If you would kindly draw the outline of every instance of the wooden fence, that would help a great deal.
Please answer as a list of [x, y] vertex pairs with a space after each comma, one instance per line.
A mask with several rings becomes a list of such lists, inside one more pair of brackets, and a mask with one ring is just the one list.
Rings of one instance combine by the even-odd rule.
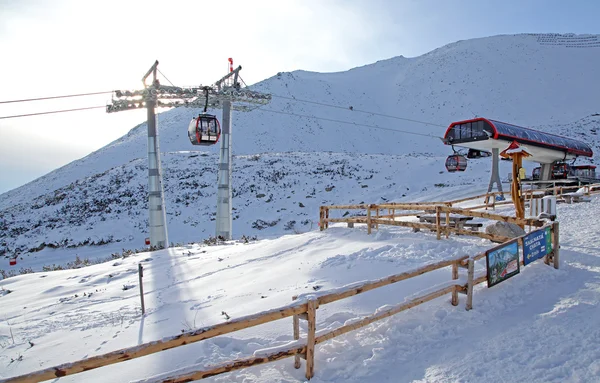
[[[530, 185], [532, 191], [544, 191], [550, 194], [559, 196], [566, 192], [571, 192], [583, 188], [587, 190], [585, 194], [595, 194], [600, 192], [600, 183], [584, 184], [580, 182], [574, 183], [577, 181], [559, 180], [551, 180], [549, 181], [521, 181], [523, 185]], [[553, 185], [551, 186], [545, 186], [547, 185]]]
[[[566, 194], [583, 189], [583, 194], [588, 196], [595, 194], [600, 194], [600, 183], [592, 184], [585, 184], [579, 183], [575, 185], [564, 184], [564, 182], [556, 181], [521, 181], [523, 185], [530, 185], [529, 189], [522, 190], [522, 197], [527, 201], [536, 198], [541, 198], [546, 195], [554, 195], [560, 200]], [[500, 195], [505, 196], [510, 196], [510, 192], [491, 192], [473, 197], [469, 197], [448, 202], [450, 206], [484, 197], [484, 204], [468, 207], [464, 209], [476, 209], [489, 208], [494, 209], [498, 205], [512, 204], [512, 200], [497, 201], [496, 197]], [[542, 187], [551, 184], [551, 187]]]
[[[252, 356], [212, 366], [199, 368], [195, 371], [172, 376], [166, 375], [143, 380], [148, 383], [163, 382], [163, 383], [188, 382], [260, 364], [295, 356], [295, 367], [300, 368], [300, 358], [306, 359], [306, 376], [308, 380], [314, 375], [314, 359], [315, 345], [447, 294], [452, 294], [451, 304], [458, 305], [458, 293], [466, 290], [466, 285], [458, 281], [459, 267], [468, 260], [468, 255], [445, 260], [423, 266], [413, 270], [375, 280], [352, 285], [329, 292], [322, 292], [293, 298], [291, 305], [248, 316], [241, 317], [230, 321], [184, 333], [177, 336], [147, 343], [74, 362], [61, 365], [7, 379], [6, 383], [32, 383], [69, 375], [133, 359], [244, 329], [292, 316], [293, 320], [293, 333], [295, 341], [283, 347], [256, 353]], [[316, 311], [320, 306], [415, 277], [429, 272], [451, 266], [451, 273], [447, 282], [437, 286], [434, 290], [413, 297], [409, 300], [386, 308], [335, 329], [316, 335]], [[303, 319], [308, 321], [308, 331], [305, 338], [300, 339], [299, 321]]]
[[[418, 230], [427, 229], [436, 232], [438, 240], [444, 234], [447, 239], [450, 233], [475, 236], [491, 240], [495, 242], [505, 242], [510, 238], [493, 235], [472, 230], [465, 230], [461, 226], [452, 225], [450, 221], [450, 214], [457, 214], [467, 217], [474, 217], [492, 220], [514, 223], [522, 227], [529, 226], [529, 228], [544, 226], [544, 221], [532, 218], [521, 219], [514, 217], [478, 211], [482, 209], [494, 209], [500, 205], [512, 204], [512, 200], [496, 200], [498, 196], [510, 195], [510, 192], [492, 192], [450, 201], [371, 204], [320, 206], [320, 212], [319, 223], [321, 231], [327, 229], [330, 223], [342, 222], [352, 226], [356, 223], [367, 225], [367, 230], [370, 235], [373, 228], [378, 228], [380, 224], [386, 225], [408, 227]], [[554, 195], [561, 201], [563, 196], [573, 191], [583, 189], [583, 195], [588, 196], [595, 194], [600, 194], [600, 184], [591, 184], [587, 185], [565, 186], [556, 186], [549, 188], [523, 190], [523, 198], [531, 203], [531, 199], [540, 198], [547, 194]], [[426, 214], [436, 214], [435, 224], [422, 222], [415, 222], [396, 220], [399, 218], [414, 217]], [[330, 210], [357, 210], [366, 212], [366, 215], [353, 215], [346, 217], [334, 218], [330, 217]], [[485, 203], [464, 207], [457, 207], [456, 205], [483, 199]]]
[[[378, 228], [379, 224], [386, 225], [408, 227], [418, 230], [423, 229], [434, 231], [439, 240], [443, 234], [447, 239], [450, 233], [475, 236], [501, 243], [511, 238], [471, 230], [467, 230], [459, 225], [452, 225], [451, 213], [466, 217], [480, 218], [517, 224], [521, 226], [540, 227], [544, 225], [544, 221], [532, 218], [526, 218], [522, 219], [465, 208], [458, 208], [450, 206], [446, 203], [434, 203], [422, 204], [385, 204], [320, 206], [320, 231], [329, 228], [329, 223], [344, 222], [350, 225], [357, 223], [367, 224], [367, 234], [371, 234], [372, 228]], [[338, 218], [330, 218], [330, 210], [366, 210], [366, 216], [354, 216]], [[402, 221], [396, 219], [402, 217], [415, 217], [428, 214], [435, 214], [435, 223]], [[380, 213], [387, 210], [387, 214]]]
[[[295, 341], [286, 347], [255, 354], [251, 357], [199, 369], [194, 372], [157, 378], [145, 382], [187, 382], [247, 367], [295, 356], [295, 367], [300, 368], [300, 358], [306, 359], [306, 376], [309, 380], [314, 374], [314, 348], [317, 344], [447, 294], [452, 293], [451, 303], [457, 306], [459, 292], [467, 295], [466, 309], [472, 309], [473, 286], [486, 281], [487, 275], [474, 276], [474, 262], [485, 257], [486, 252], [471, 257], [467, 256], [445, 260], [403, 273], [345, 288], [329, 293], [325, 292], [296, 298], [290, 305], [243, 317], [160, 340], [57, 366], [7, 379], [7, 383], [25, 383], [38, 382], [74, 374], [156, 353], [181, 346], [289, 317], [293, 317], [293, 334]], [[533, 219], [522, 219], [483, 212], [473, 211], [482, 208], [494, 208], [497, 203], [495, 196], [501, 193], [487, 193], [482, 195], [453, 201], [410, 203], [393, 203], [373, 205], [322, 206], [320, 213], [320, 226], [323, 231], [330, 222], [365, 223], [370, 234], [372, 227], [382, 224], [433, 230], [437, 233], [437, 238], [451, 233], [473, 235], [505, 243], [488, 251], [504, 246], [511, 241], [516, 241], [523, 245], [523, 236], [513, 240], [484, 233], [475, 232], [450, 225], [450, 213], [515, 223], [532, 227], [544, 226], [544, 222]], [[445, 284], [433, 291], [416, 297], [325, 333], [316, 335], [316, 311], [319, 306], [450, 266], [452, 270], [450, 283]], [[559, 252], [558, 222], [554, 222], [551, 226], [553, 249], [545, 258], [545, 262], [558, 268]], [[435, 213], [435, 224], [395, 221], [400, 216], [415, 216], [418, 212]], [[363, 217], [329, 218], [330, 209], [364, 209], [368, 214]], [[457, 209], [454, 205], [483, 197], [487, 198], [484, 205]], [[299, 323], [301, 319], [308, 320], [308, 332], [305, 339], [300, 339]], [[459, 267], [467, 269], [467, 283], [462, 285], [458, 282]], [[600, 185], [588, 185], [586, 194], [600, 193]], [[561, 195], [566, 188], [554, 189], [553, 193]], [[380, 215], [381, 210], [389, 210], [387, 215]], [[397, 210], [410, 211], [398, 215]]]
[[[425, 265], [416, 269], [376, 280], [358, 283], [330, 291], [323, 291], [294, 297], [290, 305], [235, 319], [160, 340], [57, 366], [7, 379], [6, 383], [27, 383], [38, 382], [74, 374], [156, 353], [289, 317], [293, 317], [293, 342], [283, 346], [255, 352], [253, 356], [206, 367], [189, 368], [183, 373], [172, 372], [142, 381], [149, 383], [177, 383], [188, 382], [244, 368], [295, 356], [294, 366], [300, 369], [302, 359], [306, 360], [306, 378], [310, 379], [314, 374], [315, 345], [450, 293], [451, 303], [456, 306], [459, 302], [459, 293], [466, 294], [466, 310], [473, 308], [473, 288], [478, 284], [486, 281], [488, 274], [476, 276], [474, 270], [475, 262], [486, 257], [486, 253], [498, 249], [516, 241], [523, 247], [524, 236], [508, 241], [485, 252], [472, 256], [465, 256], [448, 259]], [[425, 291], [402, 302], [345, 324], [335, 329], [317, 334], [316, 323], [316, 311], [321, 306], [415, 277], [447, 267], [451, 267], [451, 277], [445, 282], [435, 285], [431, 291]], [[540, 231], [550, 228], [552, 249], [544, 258], [546, 264], [551, 264], [558, 269], [559, 265], [559, 222], [554, 222], [549, 225], [541, 227]], [[300, 338], [300, 320], [306, 320], [308, 324], [306, 337]], [[436, 213], [462, 210], [437, 205]], [[459, 267], [467, 270], [466, 284], [459, 279]], [[437, 219], [438, 237], [440, 232], [440, 219]], [[480, 212], [470, 212], [474, 214], [489, 214]], [[524, 264], [521, 256], [520, 263]]]

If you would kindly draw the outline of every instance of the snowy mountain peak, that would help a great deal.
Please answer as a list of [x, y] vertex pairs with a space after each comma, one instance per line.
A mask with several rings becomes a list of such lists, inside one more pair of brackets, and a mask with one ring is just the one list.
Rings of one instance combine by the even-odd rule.
[[[598, 96], [592, 80], [600, 77], [599, 35], [522, 34], [498, 36], [456, 42], [415, 58], [395, 57], [339, 73], [322, 73], [299, 71], [281, 73], [252, 86], [258, 90], [271, 93], [273, 98], [270, 104], [248, 113], [233, 113], [233, 128], [235, 233], [242, 234], [284, 233], [287, 222], [306, 222], [306, 228], [317, 213], [319, 204], [370, 201], [383, 197], [389, 200], [419, 197], [415, 192], [436, 185], [486, 184], [488, 166], [470, 166], [465, 174], [450, 176], [444, 173], [443, 158], [451, 151], [438, 139], [450, 123], [478, 115], [556, 133], [590, 142], [598, 154]], [[17, 189], [3, 194], [0, 203], [0, 227], [3, 247], [9, 252], [37, 249], [43, 244], [74, 245], [96, 242], [137, 243], [146, 236], [146, 123], [142, 123], [109, 145]], [[199, 152], [194, 150], [187, 138], [188, 121], [199, 109], [176, 108], [157, 115], [165, 181], [168, 218], [172, 241], [185, 242], [205, 238], [212, 234], [218, 145]], [[256, 229], [258, 220], [275, 224], [266, 229]], [[366, 181], [370, 175], [378, 190]], [[120, 222], [118, 233], [114, 233], [115, 222]], [[331, 186], [335, 186], [334, 193], [326, 192]]]

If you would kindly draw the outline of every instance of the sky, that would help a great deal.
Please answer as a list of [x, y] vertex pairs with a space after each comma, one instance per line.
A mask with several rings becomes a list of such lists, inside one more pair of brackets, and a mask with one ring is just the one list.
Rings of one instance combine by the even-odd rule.
[[0, 0], [0, 76], [0, 193], [13, 189], [94, 151], [117, 139], [146, 118], [143, 110], [108, 114], [102, 109], [20, 118], [1, 118], [14, 115], [75, 108], [103, 106], [110, 102], [110, 94], [48, 101], [8, 103], [2, 101], [82, 93], [142, 88], [141, 78], [156, 59], [167, 81], [179, 86], [210, 84], [226, 74], [229, 57], [233, 58], [235, 66], [242, 65], [241, 77], [249, 84], [259, 82], [280, 72], [300, 69], [319, 72], [342, 71], [397, 56], [415, 57], [454, 41], [502, 34], [531, 33], [600, 33], [600, 27], [595, 18], [600, 12], [600, 1], [510, 0], [501, 2], [489, 0], [326, 0], [185, 1], [45, 0]]

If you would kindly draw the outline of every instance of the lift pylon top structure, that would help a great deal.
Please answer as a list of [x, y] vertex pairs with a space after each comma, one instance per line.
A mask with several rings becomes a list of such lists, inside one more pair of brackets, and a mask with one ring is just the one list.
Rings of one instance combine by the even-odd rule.
[[[112, 101], [106, 108], [107, 113], [144, 108], [148, 101], [155, 101], [157, 107], [179, 107], [204, 108], [206, 93], [208, 91], [208, 108], [222, 109], [225, 101], [232, 102], [232, 110], [247, 112], [270, 102], [271, 98], [270, 94], [254, 91], [241, 87], [238, 80], [240, 71], [243, 67], [238, 67], [212, 85], [208, 86], [188, 87], [179, 87], [162, 85], [155, 79], [151, 85], [139, 90], [115, 90]], [[158, 60], [154, 65], [158, 65]]]
[[[218, 176], [216, 236], [225, 239], [231, 239], [232, 216], [231, 193], [231, 110], [246, 112], [271, 102], [271, 95], [242, 88], [239, 81], [240, 65], [235, 69], [231, 66], [230, 72], [211, 86], [185, 87], [167, 86], [160, 84], [157, 78], [157, 60], [143, 78], [144, 89], [128, 91], [118, 90], [114, 92], [111, 104], [107, 105], [107, 113], [144, 108], [148, 109], [149, 212], [150, 245], [160, 248], [168, 247], [167, 229], [159, 145], [155, 113], [155, 107], [179, 107], [223, 109], [223, 118]], [[146, 81], [151, 74], [153, 75], [152, 83], [147, 86]]]

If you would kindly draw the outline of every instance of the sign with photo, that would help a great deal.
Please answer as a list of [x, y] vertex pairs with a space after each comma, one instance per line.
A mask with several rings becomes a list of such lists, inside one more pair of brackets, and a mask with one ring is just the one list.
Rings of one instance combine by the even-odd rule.
[[528, 265], [530, 263], [547, 255], [552, 249], [550, 229], [548, 226], [547, 228], [533, 232], [524, 237], [523, 242], [523, 259], [524, 265]]
[[488, 287], [491, 287], [519, 273], [520, 272], [519, 257], [519, 248], [518, 243], [516, 240], [500, 248], [498, 248], [486, 252], [487, 278]]

